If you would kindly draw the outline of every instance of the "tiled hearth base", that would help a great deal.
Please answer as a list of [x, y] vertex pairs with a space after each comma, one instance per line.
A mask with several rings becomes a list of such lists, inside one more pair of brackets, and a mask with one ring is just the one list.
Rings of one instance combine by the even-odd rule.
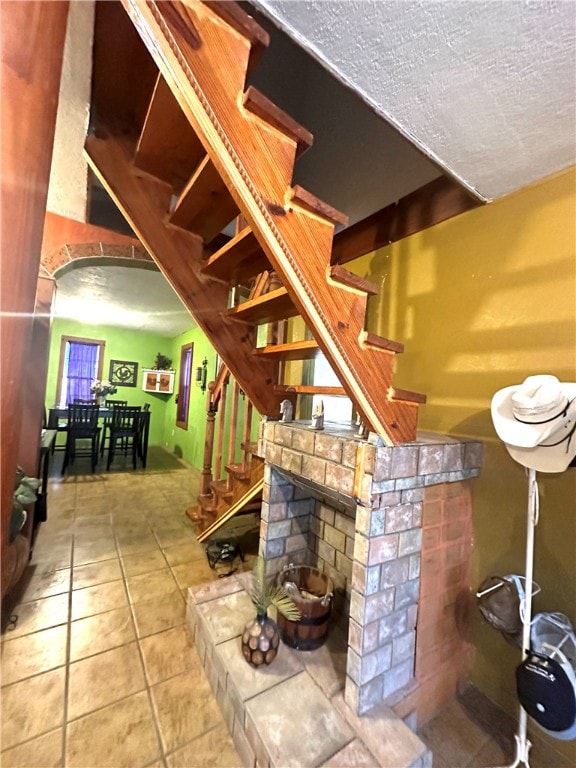
[[367, 715], [358, 718], [344, 702], [343, 693], [346, 667], [347, 639], [335, 625], [331, 626], [327, 643], [320, 649], [310, 652], [296, 651], [282, 644], [276, 660], [267, 668], [255, 670], [247, 664], [241, 653], [240, 638], [244, 625], [254, 614], [254, 607], [245, 589], [247, 573], [188, 590], [187, 622], [211, 685], [244, 765], [251, 768], [343, 768], [347, 766], [379, 766], [383, 768], [431, 768], [433, 755], [404, 722], [383, 704], [374, 707]]

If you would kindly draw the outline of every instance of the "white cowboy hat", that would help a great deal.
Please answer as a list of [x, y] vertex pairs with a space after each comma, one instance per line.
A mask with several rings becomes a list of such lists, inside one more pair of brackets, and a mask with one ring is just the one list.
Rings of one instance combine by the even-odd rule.
[[496, 392], [492, 399], [491, 410], [493, 423], [498, 436], [503, 440], [511, 456], [522, 465], [541, 472], [563, 472], [576, 455], [576, 383], [561, 382], [553, 375], [535, 375], [527, 378], [522, 384], [507, 387]]

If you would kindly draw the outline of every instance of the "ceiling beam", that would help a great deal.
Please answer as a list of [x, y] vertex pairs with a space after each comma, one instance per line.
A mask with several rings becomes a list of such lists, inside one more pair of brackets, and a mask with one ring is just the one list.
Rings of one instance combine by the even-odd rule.
[[441, 176], [397, 201], [335, 235], [332, 251], [332, 264], [343, 264], [444, 221], [480, 205], [479, 201], [456, 182], [447, 177]]

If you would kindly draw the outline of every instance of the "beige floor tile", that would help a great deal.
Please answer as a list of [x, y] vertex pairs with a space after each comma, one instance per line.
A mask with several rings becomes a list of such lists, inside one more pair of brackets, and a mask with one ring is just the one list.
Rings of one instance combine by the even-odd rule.
[[185, 620], [186, 607], [185, 602], [180, 591], [177, 590], [171, 593], [149, 600], [144, 601], [133, 604], [132, 609], [136, 625], [138, 637], [142, 638], [183, 624]]
[[159, 549], [158, 543], [153, 535], [150, 532], [149, 534], [141, 535], [129, 540], [125, 540], [124, 543], [120, 542], [118, 543], [118, 547], [121, 557], [125, 558], [130, 555], [140, 554], [141, 553], [154, 551]]
[[13, 608], [11, 615], [18, 617], [14, 628], [6, 632], [2, 637], [3, 641], [62, 624], [67, 622], [69, 609], [69, 596], [67, 592], [57, 595], [30, 602], [21, 603]]
[[197, 765], [203, 768], [242, 768], [242, 762], [234, 746], [225, 724], [222, 723], [198, 737], [185, 746], [177, 750], [169, 756], [167, 760], [169, 768], [190, 768]]
[[71, 622], [70, 660], [74, 661], [131, 642], [136, 638], [131, 614], [129, 606]]
[[163, 550], [166, 559], [170, 566], [176, 566], [193, 561], [206, 559], [204, 548], [200, 543], [195, 540], [190, 540], [188, 537], [186, 542], [168, 547]]
[[59, 668], [5, 687], [2, 692], [1, 733], [2, 748], [7, 749], [61, 726], [63, 722], [65, 687], [65, 669]]
[[22, 600], [27, 602], [46, 597], [67, 592], [69, 588], [71, 572], [70, 568], [56, 569], [49, 567], [45, 567], [41, 564], [32, 564], [29, 568], [29, 576], [25, 574], [22, 585], [23, 589], [22, 594]]
[[198, 586], [200, 584], [205, 584], [218, 578], [218, 574], [212, 570], [206, 561], [202, 560], [196, 560], [192, 563], [184, 563], [172, 567], [172, 572], [180, 589], [188, 589], [188, 587]]
[[172, 592], [178, 587], [169, 568], [126, 578], [126, 582], [130, 600], [131, 603], [135, 603], [164, 595]]
[[77, 590], [72, 593], [72, 605], [71, 616], [72, 620], [78, 619], [124, 606], [128, 603], [124, 583], [121, 579], [108, 583]]
[[[151, 689], [154, 706], [157, 716], [164, 748], [166, 752], [171, 752], [219, 724], [223, 724], [223, 719], [206, 677], [201, 669], [196, 669], [177, 676], [156, 685]], [[199, 761], [197, 765], [205, 765]]]
[[420, 730], [419, 734], [422, 739], [431, 749], [435, 756], [435, 763], [439, 768], [451, 766], [466, 766], [472, 757], [478, 753], [483, 748], [490, 737], [488, 732], [482, 724], [474, 722], [458, 701], [454, 700], [443, 709], [441, 718], [433, 719]]
[[106, 560], [96, 563], [75, 566], [72, 575], [72, 588], [75, 590], [93, 586], [121, 579], [122, 573], [119, 559], [115, 558], [110, 560]]
[[172, 567], [172, 571], [180, 589], [187, 589], [188, 587], [195, 586], [210, 582], [218, 577], [216, 571], [211, 569], [206, 560], [197, 560], [190, 563], [186, 563]]
[[135, 576], [159, 570], [166, 569], [166, 561], [160, 549], [156, 549], [151, 551], [132, 555], [128, 555], [122, 558], [122, 563], [126, 577]]
[[181, 626], [144, 638], [139, 642], [142, 650], [147, 678], [152, 685], [184, 672], [192, 668], [200, 668], [200, 662], [195, 650], [190, 641], [185, 627]]
[[63, 542], [60, 537], [52, 541], [49, 539], [45, 539], [34, 546], [32, 563], [42, 567], [57, 570], [70, 567], [72, 563], [72, 537], [68, 536]]
[[137, 643], [131, 643], [71, 664], [69, 674], [68, 717], [69, 721], [131, 695], [145, 688], [145, 679]]
[[180, 544], [193, 541], [196, 542], [196, 535], [192, 529], [184, 528], [179, 528], [176, 530], [164, 530], [156, 529], [155, 534], [156, 538], [161, 548], [164, 549]]
[[4, 642], [2, 646], [2, 685], [5, 686], [23, 679], [64, 665], [66, 661], [67, 638], [68, 626], [62, 625]]
[[67, 729], [66, 768], [140, 768], [156, 760], [161, 754], [147, 693], [141, 692], [128, 698], [110, 705], [68, 724]]
[[94, 528], [96, 527], [87, 528], [83, 526], [77, 528], [74, 538], [75, 548], [83, 550], [91, 548], [98, 556], [102, 552], [107, 552], [115, 549], [116, 542], [113, 530], [111, 526], [102, 527]]
[[115, 558], [118, 554], [115, 543], [111, 541], [106, 540], [89, 544], [74, 547], [73, 560], [75, 566], [98, 562]]
[[61, 768], [63, 761], [63, 729], [59, 728], [55, 730], [8, 750], [4, 751], [0, 754], [0, 763], [3, 768], [32, 768], [42, 766], [42, 768]]

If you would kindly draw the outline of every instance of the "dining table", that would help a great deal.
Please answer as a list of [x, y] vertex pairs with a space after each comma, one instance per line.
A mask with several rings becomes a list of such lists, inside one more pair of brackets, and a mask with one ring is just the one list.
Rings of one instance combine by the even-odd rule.
[[[68, 407], [53, 406], [48, 412], [47, 428], [50, 430], [57, 429], [61, 422], [67, 421], [68, 417]], [[146, 467], [151, 410], [142, 410], [141, 415], [143, 422], [142, 456], [141, 457], [143, 469]], [[99, 421], [112, 417], [113, 409], [106, 407], [100, 407], [98, 415]]]

